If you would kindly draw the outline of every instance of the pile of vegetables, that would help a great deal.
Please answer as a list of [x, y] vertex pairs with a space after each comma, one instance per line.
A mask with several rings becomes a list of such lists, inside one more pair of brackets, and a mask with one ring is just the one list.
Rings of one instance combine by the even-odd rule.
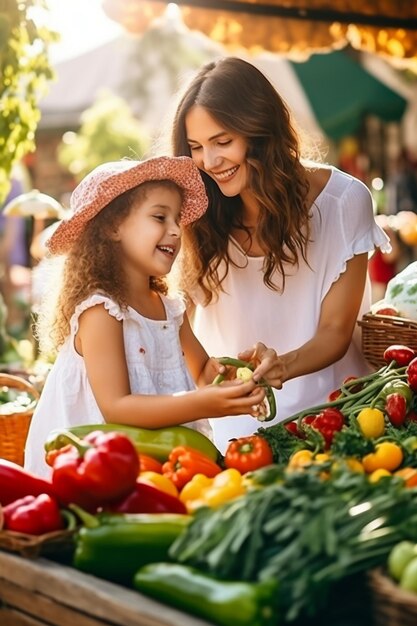
[[[221, 626], [276, 626], [294, 623], [301, 624], [327, 607], [336, 583], [386, 563], [398, 543], [417, 544], [417, 356], [408, 346], [390, 346], [385, 353], [385, 366], [362, 378], [349, 377], [320, 405], [308, 408], [269, 428], [266, 423], [276, 412], [274, 401], [266, 401], [260, 421], [264, 422], [253, 435], [232, 440], [223, 457], [207, 437], [183, 426], [152, 430], [112, 424], [82, 426], [52, 433], [45, 444], [46, 459], [52, 468], [49, 481], [29, 474], [15, 464], [0, 460], [0, 502], [3, 506], [6, 532], [42, 533], [70, 528], [74, 529], [73, 567], [137, 590]], [[252, 376], [253, 365], [226, 357], [222, 361], [236, 377]], [[268, 399], [271, 389], [262, 381]]]
[[278, 581], [278, 599], [279, 612], [287, 623], [301, 616], [313, 615], [325, 606], [334, 583], [350, 574], [366, 570], [384, 562], [391, 548], [402, 538], [417, 540], [417, 491], [403, 488], [402, 480], [384, 479], [372, 484], [362, 474], [340, 470], [327, 480], [322, 479], [323, 466], [317, 466], [308, 472], [287, 472], [282, 475], [279, 470], [269, 472], [269, 484], [251, 490], [245, 495], [216, 509], [201, 508], [170, 549], [170, 556], [179, 563], [190, 566], [224, 581], [240, 580], [254, 582]]
[[307, 408], [278, 424], [268, 428], [261, 427], [257, 432], [268, 441], [272, 449], [274, 461], [278, 463], [288, 463], [293, 453], [302, 448], [315, 452], [330, 451], [338, 456], [363, 458], [366, 454], [376, 452], [376, 446], [387, 440], [400, 444], [404, 444], [403, 457], [398, 465], [405, 461], [413, 466], [417, 466], [416, 458], [411, 454], [413, 441], [410, 437], [417, 436], [417, 359], [413, 350], [405, 346], [394, 345], [386, 349], [384, 355], [386, 365], [377, 371], [362, 377], [350, 377], [344, 381], [340, 388], [329, 393], [328, 401], [314, 407]]

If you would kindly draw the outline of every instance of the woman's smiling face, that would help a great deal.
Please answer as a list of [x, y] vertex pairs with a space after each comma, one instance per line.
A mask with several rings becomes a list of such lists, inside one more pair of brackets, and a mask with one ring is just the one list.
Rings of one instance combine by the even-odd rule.
[[195, 104], [187, 113], [185, 121], [187, 139], [192, 158], [200, 169], [210, 176], [218, 185], [221, 191], [225, 196], [232, 197], [239, 195], [247, 188], [248, 181], [246, 157], [248, 146], [246, 139], [242, 136], [226, 129], [221, 125], [202, 107]]

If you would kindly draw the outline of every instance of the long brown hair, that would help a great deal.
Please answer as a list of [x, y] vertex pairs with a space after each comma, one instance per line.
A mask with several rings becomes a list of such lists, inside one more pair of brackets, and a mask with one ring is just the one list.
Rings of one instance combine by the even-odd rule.
[[[120, 244], [111, 237], [111, 233], [127, 218], [135, 202], [144, 200], [149, 189], [162, 186], [176, 189], [183, 197], [181, 188], [170, 180], [146, 182], [120, 195], [103, 208], [93, 219], [89, 221], [58, 269], [57, 276], [52, 275], [51, 287], [42, 302], [34, 331], [39, 343], [41, 352], [50, 356], [54, 355], [70, 333], [70, 322], [77, 305], [94, 293], [101, 293], [108, 296], [123, 308], [127, 307], [125, 273], [120, 259], [119, 248]], [[150, 288], [165, 295], [168, 291], [166, 277], [150, 277]]]
[[[300, 161], [300, 149], [298, 137], [293, 127], [289, 110], [271, 83], [255, 66], [239, 58], [228, 57], [205, 65], [191, 83], [180, 101], [175, 115], [172, 134], [172, 148], [175, 156], [191, 154], [187, 139], [185, 122], [187, 114], [194, 105], [201, 106], [226, 129], [244, 137], [248, 144], [247, 160], [250, 188], [260, 207], [256, 236], [265, 253], [264, 266], [264, 283], [270, 288], [281, 292], [285, 286], [285, 264], [298, 265], [300, 255], [305, 261], [310, 232], [309, 223], [309, 208], [306, 201], [309, 186], [305, 170]], [[230, 198], [223, 196], [214, 180], [202, 172], [209, 199], [209, 208], [204, 216], [186, 228], [183, 234], [181, 279], [184, 290], [196, 284], [203, 290], [207, 303], [222, 289], [221, 284], [232, 262], [228, 253], [228, 241], [232, 228], [244, 228], [242, 221], [243, 208], [240, 196]], [[273, 281], [273, 273], [278, 270], [281, 275], [280, 286]], [[223, 261], [227, 265], [224, 274], [219, 276], [219, 266]]]

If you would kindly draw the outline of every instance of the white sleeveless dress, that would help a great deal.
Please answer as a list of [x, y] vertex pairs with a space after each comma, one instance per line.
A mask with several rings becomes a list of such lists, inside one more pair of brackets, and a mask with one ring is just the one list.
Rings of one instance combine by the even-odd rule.
[[[123, 322], [123, 333], [131, 390], [132, 394], [147, 394], [168, 395], [181, 391], [193, 390], [196, 386], [189, 372], [183, 355], [179, 337], [179, 330], [183, 320], [184, 305], [181, 300], [161, 296], [166, 310], [166, 320], [153, 320], [144, 317], [130, 307], [123, 309], [106, 295], [94, 294], [78, 305], [70, 323], [71, 330], [70, 335], [62, 347], [48, 376], [38, 404], [32, 418], [25, 449], [25, 469], [39, 475], [47, 475], [51, 470], [44, 460], [44, 443], [50, 431], [83, 424], [94, 424], [105, 423], [94, 396], [88, 380], [83, 357], [76, 352], [74, 345], [74, 339], [78, 330], [80, 314], [88, 308], [102, 304], [110, 315]], [[209, 427], [205, 419], [186, 426], [201, 430], [207, 434]]]

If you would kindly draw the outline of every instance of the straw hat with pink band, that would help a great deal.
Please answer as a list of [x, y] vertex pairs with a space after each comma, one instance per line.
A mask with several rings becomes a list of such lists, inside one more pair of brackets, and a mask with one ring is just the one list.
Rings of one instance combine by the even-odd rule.
[[72, 215], [61, 222], [45, 245], [51, 254], [63, 254], [69, 251], [72, 245], [80, 235], [87, 222], [93, 218], [106, 206], [113, 200], [125, 192], [145, 182], [167, 180], [174, 181], [183, 191], [183, 203], [180, 221], [182, 225], [187, 225], [200, 218], [206, 212], [208, 201], [204, 184], [199, 171], [193, 160], [186, 156], [174, 157], [162, 156], [139, 161], [125, 159], [115, 162], [105, 163], [97, 167], [85, 177], [73, 191], [70, 201], [70, 208]]

